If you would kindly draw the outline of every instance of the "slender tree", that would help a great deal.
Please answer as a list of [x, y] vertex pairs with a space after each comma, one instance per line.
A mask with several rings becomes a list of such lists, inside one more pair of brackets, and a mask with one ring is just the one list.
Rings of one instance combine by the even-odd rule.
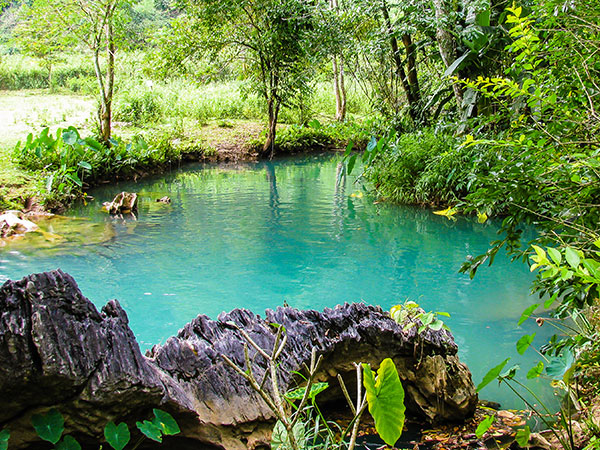
[[116, 43], [117, 39], [115, 29], [116, 12], [123, 0], [37, 0], [34, 8], [30, 9], [30, 14], [43, 18], [46, 27], [37, 27], [36, 37], [42, 39], [46, 36], [57, 36], [66, 37], [85, 45], [90, 51], [95, 72], [99, 96], [98, 123], [99, 137], [106, 145], [110, 145], [112, 122], [112, 107], [115, 79], [115, 55], [117, 47]]
[[[307, 90], [311, 79], [311, 72], [316, 67], [315, 60], [322, 57], [318, 36], [320, 26], [316, 11], [317, 5], [300, 0], [179, 0], [176, 7], [185, 13], [173, 23], [173, 32], [164, 38], [163, 52], [169, 52], [168, 61], [171, 66], [184, 64], [192, 59], [200, 59], [209, 54], [217, 56], [224, 53], [241, 61], [249, 91], [260, 95], [264, 100], [268, 119], [266, 140], [262, 149], [262, 156], [273, 156], [280, 109], [298, 94]], [[173, 41], [184, 43], [178, 49], [173, 48]]]
[[[336, 103], [336, 120], [340, 121], [344, 121], [346, 116], [346, 92], [344, 74], [344, 58], [342, 52], [340, 51], [333, 54], [332, 59], [334, 92]], [[339, 5], [338, 0], [330, 0], [330, 7], [334, 15], [338, 13], [339, 9]]]

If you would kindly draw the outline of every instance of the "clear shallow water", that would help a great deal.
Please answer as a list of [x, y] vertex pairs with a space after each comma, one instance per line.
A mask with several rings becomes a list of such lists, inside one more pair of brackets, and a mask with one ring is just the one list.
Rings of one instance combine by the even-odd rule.
[[[515, 341], [524, 334], [538, 331], [537, 344], [544, 338], [534, 323], [517, 329], [516, 322], [523, 309], [535, 300], [528, 297], [531, 276], [526, 266], [498, 255], [492, 269], [482, 268], [474, 280], [457, 272], [467, 255], [481, 254], [496, 236], [495, 223], [480, 224], [464, 217], [452, 222], [425, 209], [380, 204], [352, 177], [338, 179], [337, 156], [328, 155], [227, 167], [198, 165], [137, 183], [124, 183], [92, 191], [95, 201], [71, 211], [69, 220], [53, 220], [42, 225], [43, 231], [0, 248], [0, 282], [59, 267], [74, 276], [84, 294], [100, 308], [109, 299], [117, 298], [130, 316], [130, 324], [143, 349], [162, 342], [201, 312], [215, 318], [220, 312], [243, 306], [259, 313], [287, 302], [292, 307], [320, 309], [352, 300], [381, 305], [385, 309], [411, 298], [426, 310], [447, 311], [452, 317], [446, 320], [459, 344], [461, 359], [469, 365], [477, 384], [489, 369], [510, 355], [526, 371], [536, 360], [532, 351], [522, 358], [515, 351]], [[114, 219], [99, 211], [102, 203], [122, 190], [139, 192], [140, 204], [137, 220]], [[506, 408], [521, 406], [510, 392], [491, 385], [482, 392], [483, 398], [501, 402]], [[169, 206], [155, 201], [165, 194], [173, 199]]]

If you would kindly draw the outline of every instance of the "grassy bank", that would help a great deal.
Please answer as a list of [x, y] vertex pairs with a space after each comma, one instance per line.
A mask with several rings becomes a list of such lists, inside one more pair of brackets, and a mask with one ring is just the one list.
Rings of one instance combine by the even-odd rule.
[[[16, 91], [3, 91], [0, 97], [0, 157], [2, 164], [0, 171], [0, 209], [21, 209], [31, 198], [50, 209], [59, 209], [97, 183], [121, 179], [137, 179], [148, 174], [170, 169], [186, 161], [219, 161], [255, 159], [264, 139], [264, 124], [256, 119], [224, 118], [236, 104], [231, 86], [209, 85], [205, 93], [185, 94], [190, 99], [199, 98], [194, 106], [182, 104], [178, 109], [170, 106], [171, 102], [159, 92], [155, 97], [163, 100], [159, 115], [148, 116], [150, 110], [145, 107], [125, 109], [118, 105], [116, 115], [122, 119], [129, 118], [126, 113], [143, 112], [132, 121], [117, 120], [114, 125], [114, 142], [110, 149], [102, 146], [93, 138], [95, 101], [92, 97], [46, 90]], [[365, 140], [361, 125], [356, 122], [342, 124], [313, 121], [310, 126], [280, 124], [276, 146], [278, 153], [293, 154], [312, 149], [343, 148], [350, 139], [359, 142]], [[249, 105], [238, 100], [242, 107]]]

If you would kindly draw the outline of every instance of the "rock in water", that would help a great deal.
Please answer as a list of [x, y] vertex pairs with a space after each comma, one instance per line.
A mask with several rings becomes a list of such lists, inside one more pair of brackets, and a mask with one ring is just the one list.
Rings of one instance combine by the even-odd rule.
[[103, 205], [109, 214], [127, 214], [135, 212], [137, 209], [137, 193], [121, 192], [114, 198], [112, 202], [105, 202]]
[[[143, 357], [128, 324], [127, 316], [115, 299], [99, 311], [82, 295], [73, 279], [59, 270], [6, 282], [0, 290], [0, 428], [7, 427], [11, 430], [11, 448], [25, 448], [37, 440], [29, 421], [32, 415], [56, 406], [65, 416], [68, 433], [85, 438], [99, 438], [108, 420], [125, 421], [131, 426], [150, 415], [152, 408], [159, 407], [173, 414], [183, 431], [172, 443], [174, 448], [221, 448], [231, 450], [257, 447], [268, 443], [275, 417], [244, 379], [223, 363], [220, 354], [226, 354], [239, 365], [244, 365], [243, 348], [245, 341], [239, 330], [243, 329], [262, 347], [270, 351], [275, 339], [274, 323], [286, 326], [288, 341], [281, 359], [283, 388], [294, 388], [298, 381], [293, 373], [309, 361], [312, 346], [325, 356], [319, 380], [331, 381], [329, 389], [319, 395], [319, 400], [347, 406], [334, 378], [339, 372], [349, 383], [353, 378], [353, 362], [367, 362], [374, 368], [386, 357], [394, 358], [406, 392], [406, 404], [409, 411], [430, 421], [459, 421], [473, 413], [478, 398], [468, 370], [457, 358], [457, 347], [450, 333], [444, 330], [416, 333], [416, 326], [406, 332], [379, 308], [362, 304], [347, 304], [322, 311], [301, 311], [286, 307], [268, 310], [264, 319], [246, 310], [236, 309], [214, 321], [201, 314], [162, 346], [156, 346]], [[259, 373], [266, 362], [250, 352]]]
[[0, 238], [4, 238], [23, 234], [31, 231], [35, 231], [39, 226], [23, 217], [23, 213], [16, 211], [6, 211], [0, 215]]

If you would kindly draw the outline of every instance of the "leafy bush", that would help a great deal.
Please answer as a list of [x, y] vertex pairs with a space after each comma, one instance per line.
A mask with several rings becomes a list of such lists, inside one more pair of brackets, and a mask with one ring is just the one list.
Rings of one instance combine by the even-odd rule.
[[[73, 91], [87, 93], [94, 92], [95, 85], [89, 86], [87, 82], [84, 84], [81, 80], [95, 80], [94, 70], [91, 66], [84, 64], [81, 57], [73, 58], [66, 55], [64, 62], [57, 64], [52, 71], [52, 86], [50, 86], [48, 70], [40, 66], [36, 60], [18, 55], [11, 55], [3, 58], [0, 67], [0, 89], [5, 90], [36, 89], [41, 89], [61, 87], [71, 89], [73, 85], [79, 89]], [[85, 85], [85, 89], [81, 88]]]
[[456, 202], [468, 193], [472, 183], [477, 177], [489, 170], [490, 162], [487, 154], [477, 149], [460, 147], [456, 139], [449, 134], [437, 133], [429, 128], [419, 132], [402, 134], [395, 140], [391, 140], [365, 172], [366, 178], [373, 183], [381, 196], [395, 202], [413, 204], [435, 204]]
[[115, 117], [120, 120], [126, 121], [138, 126], [143, 126], [150, 122], [158, 122], [162, 117], [163, 113], [163, 109], [159, 102], [159, 96], [155, 91], [149, 90], [138, 90], [131, 92], [126, 92], [123, 97], [119, 102], [119, 107], [116, 112]]
[[[182, 150], [173, 146], [168, 136], [151, 136], [152, 146], [139, 136], [134, 137], [130, 143], [117, 138], [111, 140], [111, 145], [107, 147], [92, 137], [82, 138], [76, 128], [70, 127], [66, 129], [58, 129], [55, 138], [46, 127], [36, 138], [31, 133], [24, 144], [18, 143], [15, 149], [15, 158], [21, 166], [31, 170], [41, 171], [47, 174], [46, 183], [46, 191], [68, 196], [80, 194], [84, 184], [93, 185], [100, 181], [128, 177], [135, 173], [152, 170], [180, 160], [182, 156]], [[186, 154], [202, 152], [196, 148], [189, 150], [184, 150]]]
[[350, 140], [358, 148], [363, 148], [366, 142], [367, 134], [362, 124], [354, 122], [346, 122], [344, 123], [334, 122], [323, 125], [318, 120], [313, 120], [308, 123], [308, 126], [297, 125], [293, 125], [283, 128], [278, 131], [275, 142], [276, 153], [292, 154], [316, 149], [344, 148]]

